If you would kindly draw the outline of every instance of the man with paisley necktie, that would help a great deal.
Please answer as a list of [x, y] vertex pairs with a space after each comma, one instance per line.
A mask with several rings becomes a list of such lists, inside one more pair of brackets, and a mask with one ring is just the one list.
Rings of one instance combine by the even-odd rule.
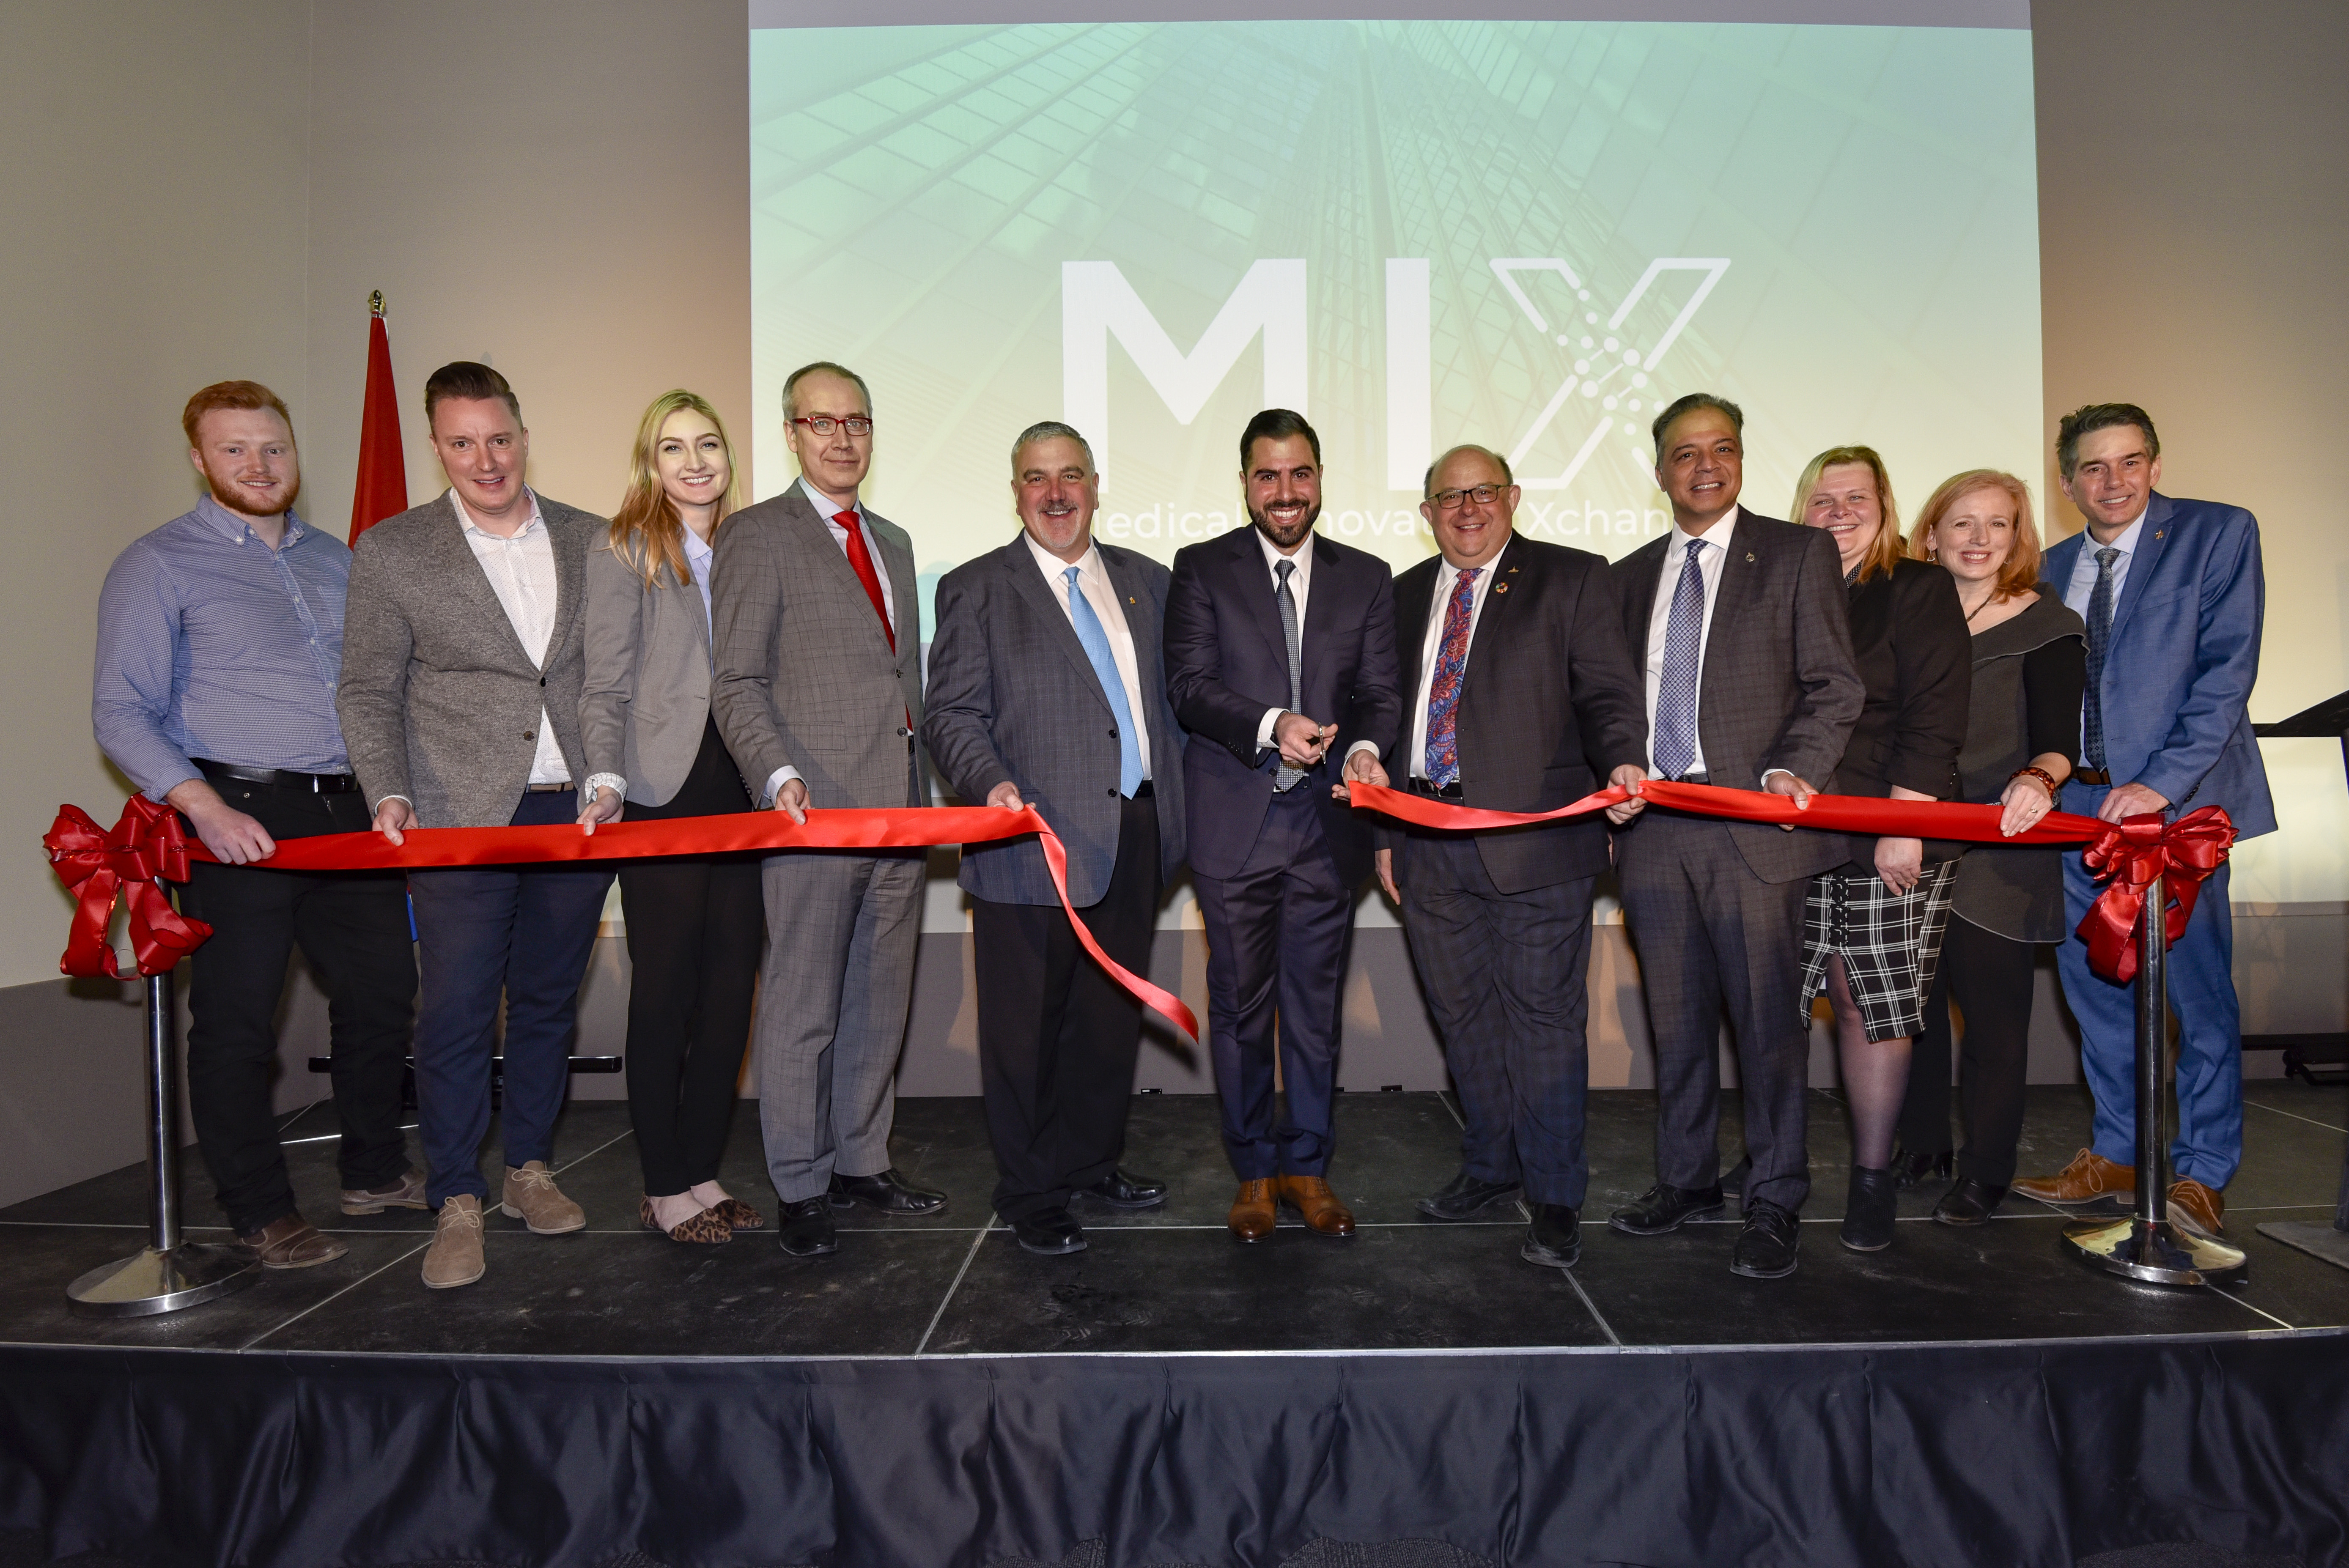
[[[1646, 733], [1640, 687], [1604, 558], [1513, 534], [1520, 491], [1501, 455], [1474, 444], [1448, 451], [1427, 470], [1422, 507], [1441, 554], [1401, 574], [1394, 589], [1406, 720], [1401, 762], [1413, 793], [1476, 809], [1530, 813], [1557, 809], [1609, 783], [1630, 788], [1645, 779]], [[1594, 886], [1609, 861], [1608, 828], [1592, 815], [1545, 826], [1467, 833], [1396, 828], [1375, 855], [1381, 882], [1401, 905], [1408, 944], [1463, 1107], [1462, 1168], [1454, 1181], [1417, 1206], [1436, 1220], [1464, 1221], [1521, 1191], [1531, 1221], [1520, 1255], [1537, 1265], [1569, 1269], [1579, 1258], [1578, 1222], [1589, 1175], [1583, 1138], [1588, 1082], [1587, 983]]]

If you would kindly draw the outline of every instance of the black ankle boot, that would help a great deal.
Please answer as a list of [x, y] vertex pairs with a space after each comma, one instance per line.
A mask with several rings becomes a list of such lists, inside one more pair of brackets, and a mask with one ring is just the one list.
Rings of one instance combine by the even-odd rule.
[[1893, 1236], [1898, 1189], [1890, 1170], [1856, 1166], [1851, 1167], [1846, 1214], [1839, 1230], [1839, 1240], [1847, 1249], [1872, 1253], [1888, 1247]]
[[1953, 1151], [1948, 1149], [1930, 1155], [1896, 1148], [1889, 1168], [1898, 1187], [1903, 1189], [1913, 1187], [1930, 1176], [1948, 1181], [1953, 1172]]

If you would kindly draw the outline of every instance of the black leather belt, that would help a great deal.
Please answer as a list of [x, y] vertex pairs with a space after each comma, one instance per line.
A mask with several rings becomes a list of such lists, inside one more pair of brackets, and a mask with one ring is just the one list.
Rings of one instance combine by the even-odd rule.
[[568, 792], [574, 789], [574, 783], [566, 782], [558, 783], [530, 783], [525, 785], [525, 793], [553, 793]]
[[1429, 798], [1459, 802], [1464, 798], [1462, 786], [1456, 782], [1439, 788], [1424, 778], [1413, 777], [1408, 780], [1411, 792]]
[[210, 779], [226, 779], [264, 786], [321, 794], [356, 792], [360, 786], [353, 774], [316, 774], [287, 769], [274, 769], [232, 765], [202, 758], [190, 759]]
[[1704, 771], [1692, 770], [1671, 781], [1701, 785], [1709, 784], [1709, 775]]
[[2075, 769], [2070, 777], [2073, 780], [2093, 786], [2110, 787], [2112, 781], [2108, 771], [2105, 769], [2082, 767]]
[[1154, 792], [1153, 780], [1145, 779], [1140, 782], [1131, 799], [1138, 800], [1154, 798]]

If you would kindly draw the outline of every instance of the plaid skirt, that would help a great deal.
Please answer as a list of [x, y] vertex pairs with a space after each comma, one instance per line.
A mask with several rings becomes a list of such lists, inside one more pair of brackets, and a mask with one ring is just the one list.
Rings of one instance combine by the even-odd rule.
[[1891, 893], [1878, 876], [1839, 869], [1817, 875], [1811, 882], [1806, 909], [1804, 969], [1799, 1014], [1807, 1031], [1814, 1000], [1825, 990], [1829, 957], [1840, 955], [1869, 1041], [1914, 1037], [1922, 1031], [1925, 998], [1930, 990], [1949, 916], [1959, 861], [1953, 859], [1922, 868], [1917, 885], [1907, 894]]

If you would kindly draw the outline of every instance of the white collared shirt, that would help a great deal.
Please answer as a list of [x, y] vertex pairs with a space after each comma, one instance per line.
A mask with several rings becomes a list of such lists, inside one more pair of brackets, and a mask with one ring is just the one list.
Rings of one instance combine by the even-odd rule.
[[1692, 539], [1702, 546], [1697, 556], [1703, 593], [1697, 658], [1699, 673], [1698, 719], [1692, 737], [1694, 754], [1690, 771], [1702, 774], [1707, 770], [1701, 740], [1702, 675], [1711, 624], [1728, 550], [1742, 509], [1735, 506], [1702, 535], [1691, 535], [1676, 522], [1669, 538], [1651, 616], [1645, 664], [1645, 698], [1651, 762], [1653, 757], [1656, 713], [1672, 600], [1685, 563], [1688, 544]]
[[[1408, 772], [1412, 778], [1425, 779], [1427, 734], [1436, 662], [1440, 652], [1449, 604], [1463, 570], [1440, 558], [1433, 598], [1420, 655], [1419, 690], [1422, 699], [1417, 707], [1407, 759]], [[1511, 542], [1505, 542], [1502, 551], [1481, 565], [1472, 588], [1468, 645], [1472, 650], [1476, 627], [1499, 565]]]
[[1147, 721], [1134, 641], [1120, 597], [1110, 581], [1096, 544], [1089, 542], [1085, 554], [1073, 563], [1067, 562], [1051, 554], [1023, 531], [1022, 535], [1053, 599], [1074, 629], [1075, 614], [1068, 603], [1066, 573], [1071, 563], [1078, 569], [1078, 586], [1102, 625], [1124, 694], [1140, 750], [1144, 779], [1154, 778]]
[[[1261, 529], [1251, 528], [1262, 552], [1271, 586], [1277, 592], [1279, 585], [1278, 562], [1288, 561], [1294, 564], [1288, 585], [1295, 603], [1299, 638], [1300, 670], [1316, 535], [1309, 530], [1293, 554], [1283, 554]], [[1278, 717], [1288, 709], [1277, 707], [1268, 709], [1260, 722], [1256, 742], [1260, 748], [1272, 748], [1278, 745], [1275, 733]], [[1349, 749], [1349, 758], [1356, 751], [1368, 750], [1375, 757], [1381, 753], [1378, 746], [1368, 740], [1357, 740]]]
[[714, 657], [714, 629], [711, 624], [711, 570], [714, 561], [714, 546], [703, 540], [689, 528], [680, 527], [681, 543], [690, 574], [699, 595], [705, 614], [705, 628], [712, 631], [711, 640]]
[[[2096, 552], [2103, 547], [2091, 534], [2085, 538], [2062, 596], [2064, 604], [2086, 620], [2089, 603], [2099, 573]], [[2134, 558], [2145, 520], [2144, 511], [2137, 516], [2108, 546], [2120, 552], [2111, 569], [2113, 606], [2116, 612], [2124, 583]]]
[[[452, 487], [447, 493], [467, 542], [498, 599], [526, 655], [543, 670], [554, 626], [559, 589], [553, 543], [534, 493], [524, 488], [531, 512], [527, 522], [509, 539], [479, 529]], [[528, 779], [531, 784], [564, 784], [572, 780], [543, 706], [537, 727], [536, 751]]]

